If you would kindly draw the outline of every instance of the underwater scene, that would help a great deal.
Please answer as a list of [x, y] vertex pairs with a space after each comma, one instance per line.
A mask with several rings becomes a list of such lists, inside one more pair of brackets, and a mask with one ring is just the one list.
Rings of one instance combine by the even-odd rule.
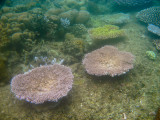
[[160, 120], [160, 0], [0, 0], [0, 120]]

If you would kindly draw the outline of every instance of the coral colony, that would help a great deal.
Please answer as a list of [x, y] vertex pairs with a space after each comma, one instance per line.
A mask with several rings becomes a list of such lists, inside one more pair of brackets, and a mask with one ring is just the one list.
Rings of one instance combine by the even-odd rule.
[[151, 7], [146, 9], [139, 11], [141, 12], [138, 12], [136, 16], [139, 20], [149, 24], [152, 24], [160, 27], [160, 7]]
[[152, 24], [149, 24], [147, 28], [148, 28], [148, 32], [149, 31], [159, 36], [160, 36], [160, 27], [156, 26]]
[[[34, 57], [34, 62], [36, 62], [36, 65], [38, 65], [38, 68], [39, 66], [44, 66], [44, 65], [47, 66], [47, 65], [60, 64], [60, 65], [63, 64], [64, 61], [64, 59], [60, 59], [60, 60], [58, 60], [55, 58], [51, 60], [48, 59], [48, 57], [45, 56], [44, 58], [43, 56], [38, 57], [36, 56]], [[29, 69], [29, 72], [31, 69], [35, 68], [35, 66], [31, 64], [29, 64], [29, 68], [31, 68]], [[37, 66], [36, 67], [37, 67]]]
[[95, 50], [90, 53], [86, 54], [83, 61], [83, 65], [84, 65], [87, 72], [88, 73], [92, 75], [100, 76], [105, 75], [109, 75], [113, 77], [119, 75], [124, 74], [128, 71], [133, 68], [134, 57], [131, 53], [127, 52], [118, 51], [118, 49], [116, 47], [108, 45], [105, 46], [99, 49]]
[[89, 34], [92, 39], [97, 40], [104, 40], [112, 38], [116, 38], [119, 37], [124, 36], [124, 30], [120, 30], [118, 26], [112, 25], [104, 25], [106, 26], [95, 28], [91, 28], [93, 29], [89, 30]]
[[11, 85], [11, 91], [15, 94], [17, 98], [21, 100], [25, 100], [32, 103], [37, 104], [41, 104], [47, 101], [52, 101], [56, 102], [61, 98], [67, 95], [68, 93], [72, 88], [73, 80], [73, 76], [70, 68], [63, 65], [55, 64], [53, 65], [51, 65], [43, 66], [35, 68], [28, 72], [24, 74], [19, 74], [12, 78]]
[[68, 28], [70, 25], [70, 20], [66, 18], [61, 18], [60, 20], [61, 24], [64, 28]]
[[152, 51], [146, 51], [146, 55], [147, 55], [149, 59], [154, 60], [156, 59], [156, 54]]

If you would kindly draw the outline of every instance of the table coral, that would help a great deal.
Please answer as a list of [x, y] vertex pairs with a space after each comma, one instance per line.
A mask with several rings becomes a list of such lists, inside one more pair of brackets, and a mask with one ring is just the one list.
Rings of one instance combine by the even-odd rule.
[[128, 52], [124, 52], [120, 51], [115, 47], [113, 46], [107, 45], [99, 49], [95, 50], [90, 53], [86, 54], [82, 62], [88, 74], [94, 75], [98, 76], [109, 75], [113, 77], [119, 75], [117, 76], [124, 74], [130, 70], [131, 69], [133, 69], [133, 63], [135, 58], [132, 54]]
[[41, 104], [47, 101], [52, 101], [56, 102], [61, 98], [67, 95], [68, 93], [72, 88], [73, 79], [74, 77], [73, 76], [70, 68], [63, 65], [55, 64], [54, 65], [50, 65], [38, 67], [31, 70], [23, 74], [16, 75], [12, 80], [11, 83], [11, 90], [15, 95], [18, 99], [23, 100], [36, 104]]
[[160, 7], [159, 6], [157, 7], [152, 7], [142, 10], [139, 12], [138, 12], [136, 16], [139, 20], [149, 24], [152, 24], [160, 27]]
[[124, 30], [120, 30], [118, 26], [112, 25], [104, 25], [106, 26], [90, 29], [92, 30], [89, 30], [90, 37], [95, 40], [105, 40], [111, 38], [115, 38], [119, 37], [124, 36]]

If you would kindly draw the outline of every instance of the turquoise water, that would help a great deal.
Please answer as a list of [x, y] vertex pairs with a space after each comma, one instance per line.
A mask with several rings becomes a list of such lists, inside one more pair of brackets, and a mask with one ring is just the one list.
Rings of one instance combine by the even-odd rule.
[[[0, 2], [0, 84], [0, 119], [5, 120], [81, 120], [158, 120], [157, 115], [160, 104], [160, 56], [159, 52], [160, 48], [160, 0], [26, 0], [22, 1], [18, 0], [6, 0]], [[44, 66], [50, 71], [45, 73]], [[56, 65], [61, 67], [54, 67]]]

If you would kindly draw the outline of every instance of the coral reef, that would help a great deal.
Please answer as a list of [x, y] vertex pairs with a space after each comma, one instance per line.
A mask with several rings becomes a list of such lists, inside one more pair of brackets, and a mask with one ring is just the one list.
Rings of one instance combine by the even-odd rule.
[[15, 94], [17, 98], [21, 100], [25, 100], [29, 102], [37, 104], [41, 104], [45, 102], [46, 101], [52, 101], [56, 102], [61, 98], [67, 95], [70, 90], [71, 90], [73, 81], [73, 76], [70, 68], [62, 65], [56, 64], [53, 65], [43, 66], [35, 68], [28, 72], [23, 74], [16, 75], [16, 76], [12, 78], [11, 85], [11, 91]]
[[[159, 40], [154, 41], [156, 48], [150, 43], [155, 39], [159, 39], [159, 36], [153, 34], [148, 32], [145, 26], [135, 18], [135, 13], [139, 10], [145, 9], [148, 6], [160, 6], [160, 0], [154, 0], [152, 4], [146, 4], [153, 0], [68, 0], [6, 0], [5, 4], [0, 11], [0, 23], [3, 27], [0, 31], [5, 31], [0, 34], [0, 38], [3, 36], [5, 42], [0, 41], [4, 47], [0, 57], [0, 67], [1, 71], [0, 78], [0, 120], [20, 119], [21, 120], [52, 120], [60, 120], [58, 119], [67, 120], [132, 120], [153, 120], [156, 115], [156, 109], [160, 106], [159, 85], [160, 64], [159, 62], [160, 58], [158, 53], [155, 49], [160, 49]], [[58, 96], [59, 92], [58, 86], [54, 86], [52, 87], [58, 91], [56, 93], [52, 92], [48, 93], [49, 88], [56, 79], [48, 79], [54, 74], [41, 76], [44, 74], [37, 75], [33, 70], [44, 68], [51, 64], [56, 65], [63, 62], [63, 65], [71, 66], [74, 77], [74, 82], [71, 90], [64, 99], [58, 98], [56, 102], [50, 102], [51, 99], [47, 99], [50, 93]], [[87, 63], [91, 63], [98, 56], [99, 58], [106, 57], [97, 62], [103, 63], [100, 67], [94, 66], [99, 63], [94, 62], [91, 68], [97, 72], [98, 76], [87, 74], [82, 63], [82, 59], [85, 53], [88, 53], [93, 50], [98, 51], [96, 49], [106, 45], [113, 45], [121, 51], [108, 49], [106, 51], [96, 55]], [[17, 91], [22, 93], [21, 98], [22, 100], [17, 99], [11, 91], [10, 81], [7, 77], [12, 77], [20, 73], [23, 75], [19, 83], [22, 87], [26, 87], [34, 83], [39, 83], [36, 88], [27, 87], [32, 90], [33, 94], [28, 93], [33, 96], [29, 98], [24, 98], [25, 93], [23, 94], [16, 86]], [[116, 33], [110, 33], [111, 30], [101, 31], [96, 33], [103, 36], [93, 40], [90, 32], [88, 35], [88, 30], [96, 28], [103, 28], [103, 25], [114, 25], [110, 28], [115, 30], [115, 24], [119, 31], [123, 30], [123, 35]], [[134, 69], [126, 74], [124, 73], [133, 68], [133, 61], [134, 57], [129, 53], [131, 56], [121, 59], [118, 57], [124, 57], [123, 55], [128, 53], [122, 51], [131, 52], [136, 56], [136, 60], [134, 64]], [[150, 60], [146, 54], [146, 50], [153, 50], [156, 54], [156, 60]], [[36, 81], [32, 80], [26, 84], [20, 84], [25, 82], [26, 76], [31, 76], [31, 72], [33, 73]], [[40, 109], [35, 110], [34, 107], [43, 105], [44, 107], [51, 105], [41, 112]], [[109, 72], [104, 75], [99, 75], [102, 69], [97, 68], [106, 68]], [[66, 24], [62, 24], [61, 20], [69, 20], [70, 25], [65, 28]], [[110, 69], [115, 63], [118, 70], [113, 73]], [[121, 68], [124, 64], [130, 67], [127, 71]], [[68, 76], [66, 72], [62, 70], [60, 77]], [[53, 104], [61, 102], [56, 108], [51, 107]], [[37, 104], [38, 98], [42, 98], [38, 106]], [[119, 5], [114, 1], [121, 1]], [[160, 27], [152, 23], [148, 23], [158, 27]], [[125, 34], [126, 37], [117, 37], [122, 36]], [[51, 73], [53, 69], [47, 71]], [[56, 75], [58, 71], [54, 69]], [[64, 83], [60, 86], [68, 85]], [[158, 30], [152, 28], [152, 31]], [[113, 59], [111, 61], [107, 60], [111, 58]], [[120, 69], [121, 72], [116, 72]], [[63, 80], [69, 79], [67, 77]], [[131, 59], [129, 62], [126, 60]], [[112, 34], [107, 37], [108, 34]], [[154, 15], [158, 13], [157, 11]]]
[[147, 55], [149, 59], [154, 60], [156, 59], [156, 54], [152, 51], [146, 51], [146, 55]]
[[5, 58], [3, 54], [0, 54], [0, 72], [1, 70], [0, 75], [0, 86], [2, 82], [3, 83], [8, 83], [9, 78], [8, 74], [9, 76], [6, 63], [7, 59]]
[[10, 41], [8, 36], [10, 35], [9, 31], [7, 30], [10, 28], [10, 24], [6, 23], [6, 25], [4, 22], [0, 21], [0, 48], [6, 46]]
[[122, 52], [120, 50], [119, 52], [117, 48], [112, 46], [107, 45], [99, 49], [95, 50], [90, 53], [86, 54], [83, 60], [83, 64], [87, 72], [88, 73], [92, 75], [100, 76], [105, 75], [109, 75], [113, 77], [119, 75], [124, 74], [128, 71], [133, 68], [134, 57], [131, 53], [127, 52]]
[[63, 19], [62, 17], [60, 20], [61, 24], [64, 28], [68, 28], [70, 25], [70, 21], [66, 18]]
[[153, 0], [114, 0], [118, 5], [129, 6], [134, 6], [141, 5], [151, 2]]
[[120, 30], [118, 26], [112, 25], [104, 25], [106, 26], [90, 29], [92, 30], [89, 30], [90, 37], [95, 40], [107, 40], [105, 39], [115, 38], [119, 37], [124, 36], [124, 30]]
[[156, 40], [154, 40], [153, 43], [155, 45], [157, 50], [160, 50], [160, 40], [158, 39]]
[[56, 15], [58, 15], [63, 12], [64, 12], [64, 9], [63, 8], [59, 8], [55, 9], [56, 8], [50, 8], [45, 14], [49, 15], [49, 16], [53, 15], [51, 16]]
[[4, 38], [0, 39], [2, 40], [1, 44], [3, 45], [3, 43], [10, 45], [11, 46], [7, 49], [10, 50], [15, 50], [19, 52], [22, 52], [22, 48], [23, 49], [29, 50], [33, 45], [32, 45], [35, 40], [34, 41], [35, 35], [35, 33], [31, 31], [28, 30], [26, 26], [30, 24], [31, 16], [32, 15], [26, 12], [22, 13], [9, 13], [11, 12], [4, 14], [1, 17], [1, 28], [2, 32], [0, 34], [4, 34], [0, 36]]
[[75, 24], [69, 28], [69, 32], [70, 32], [76, 36], [76, 37], [80, 37], [81, 39], [87, 32], [87, 28], [83, 25], [85, 24]]
[[72, 25], [74, 23], [76, 18], [78, 14], [78, 11], [74, 9], [72, 10], [66, 11], [61, 13], [60, 15], [59, 13], [59, 17], [64, 19], [67, 18], [70, 22]]
[[80, 10], [75, 20], [75, 23], [82, 24], [84, 24], [88, 22], [90, 18], [90, 15], [88, 11], [81, 10], [81, 12]]
[[136, 17], [140, 20], [146, 23], [155, 25], [160, 27], [160, 7], [159, 6], [157, 7], [152, 7], [142, 10], [141, 11], [137, 13]]
[[85, 47], [85, 41], [84, 40], [80, 38], [76, 38], [73, 34], [67, 33], [65, 36], [65, 40], [63, 50], [64, 53], [69, 54], [75, 57], [82, 57], [83, 53], [84, 55]]
[[34, 56], [33, 62], [30, 62], [28, 66], [24, 65], [23, 68], [23, 72], [26, 72], [31, 70], [32, 69], [36, 68], [37, 67], [50, 65], [57, 64], [63, 64], [64, 60], [65, 59], [59, 59], [55, 58], [51, 59], [46, 56], [45, 57], [43, 56], [39, 56], [41, 57]]
[[71, 25], [75, 23], [76, 24], [85, 24], [89, 21], [90, 17], [90, 16], [89, 12], [82, 10], [78, 11], [74, 9], [72, 10], [68, 10], [70, 11], [63, 12], [60, 14], [59, 15], [60, 18], [66, 19], [66, 18], [70, 21]]
[[32, 13], [31, 16], [32, 14], [32, 19], [30, 19], [30, 24], [29, 24], [25, 27], [27, 28], [31, 31], [35, 32], [37, 36], [42, 37], [49, 39], [53, 39], [55, 38], [55, 34], [58, 26], [58, 24], [57, 24], [59, 20], [56, 16], [49, 16], [48, 14], [44, 14], [41, 9], [33, 9], [31, 13]]

